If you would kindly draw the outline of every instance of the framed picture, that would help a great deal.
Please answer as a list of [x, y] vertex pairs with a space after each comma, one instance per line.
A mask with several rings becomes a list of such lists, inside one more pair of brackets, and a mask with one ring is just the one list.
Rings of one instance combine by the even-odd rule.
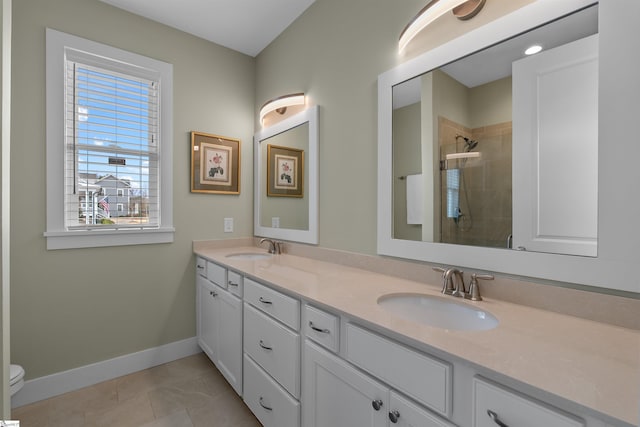
[[198, 193], [231, 194], [240, 194], [240, 140], [216, 135], [192, 131], [191, 136], [191, 192]]
[[305, 195], [303, 193], [304, 161], [304, 151], [292, 148], [272, 145], [267, 145], [267, 196], [274, 197], [296, 197], [301, 198]]

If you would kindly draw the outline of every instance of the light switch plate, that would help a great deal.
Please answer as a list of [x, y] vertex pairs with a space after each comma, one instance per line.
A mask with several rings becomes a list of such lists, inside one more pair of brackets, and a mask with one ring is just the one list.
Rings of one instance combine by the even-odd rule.
[[234, 225], [234, 221], [233, 218], [224, 218], [224, 231], [225, 233], [229, 233], [233, 232]]
[[272, 217], [272, 228], [280, 228], [280, 218], [278, 217]]

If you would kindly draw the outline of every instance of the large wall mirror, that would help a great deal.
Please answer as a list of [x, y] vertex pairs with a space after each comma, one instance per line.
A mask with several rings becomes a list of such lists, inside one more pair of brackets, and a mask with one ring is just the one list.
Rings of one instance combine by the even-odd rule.
[[[597, 190], [610, 181], [607, 168], [598, 156], [612, 144], [606, 131], [611, 119], [599, 96], [603, 79], [610, 85], [608, 72], [615, 72], [599, 61], [600, 51], [615, 43], [616, 33], [598, 18], [603, 14], [616, 13], [611, 1], [572, 0], [564, 2], [538, 1], [380, 75], [379, 80], [379, 147], [378, 250], [380, 254], [596, 286], [638, 291], [636, 284], [619, 283], [620, 271], [612, 270], [611, 257], [627, 257], [611, 245], [610, 235], [602, 235], [609, 212]], [[528, 56], [523, 52], [532, 45], [542, 45], [542, 52]], [[618, 262], [621, 271], [630, 266]]]
[[255, 153], [254, 224], [254, 233], [258, 236], [315, 244], [318, 242], [318, 107], [315, 106], [264, 129], [254, 136]]

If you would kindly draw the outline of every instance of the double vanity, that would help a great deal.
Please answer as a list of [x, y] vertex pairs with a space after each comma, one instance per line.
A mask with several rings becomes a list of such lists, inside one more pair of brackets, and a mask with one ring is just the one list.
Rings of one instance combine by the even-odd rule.
[[198, 343], [264, 426], [475, 426], [577, 426], [593, 427], [638, 425], [640, 334], [636, 331], [490, 299], [475, 302], [440, 294], [440, 283], [425, 284], [304, 256], [267, 254], [264, 249], [249, 246], [223, 247], [214, 242], [195, 242], [196, 266]]

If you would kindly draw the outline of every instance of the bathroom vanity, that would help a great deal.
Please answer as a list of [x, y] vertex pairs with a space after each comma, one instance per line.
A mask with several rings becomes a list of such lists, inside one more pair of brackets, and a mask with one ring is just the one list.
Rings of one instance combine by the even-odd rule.
[[[193, 245], [197, 256], [198, 310], [198, 338], [201, 346], [264, 426], [429, 426], [540, 426], [579, 427], [629, 426], [638, 424], [638, 400], [640, 332], [490, 299], [474, 303], [440, 295], [437, 284], [429, 285], [290, 254], [270, 255], [255, 247], [218, 248], [200, 241]], [[378, 303], [381, 297], [392, 294], [418, 294], [430, 298], [446, 298], [496, 317], [498, 326], [485, 330], [461, 330], [433, 326], [390, 311]], [[201, 302], [211, 298], [211, 284], [216, 294], [230, 293], [229, 282], [240, 283], [232, 295], [238, 309], [218, 310]], [[211, 346], [211, 328], [229, 332]], [[242, 360], [242, 368], [231, 373], [231, 363]]]

